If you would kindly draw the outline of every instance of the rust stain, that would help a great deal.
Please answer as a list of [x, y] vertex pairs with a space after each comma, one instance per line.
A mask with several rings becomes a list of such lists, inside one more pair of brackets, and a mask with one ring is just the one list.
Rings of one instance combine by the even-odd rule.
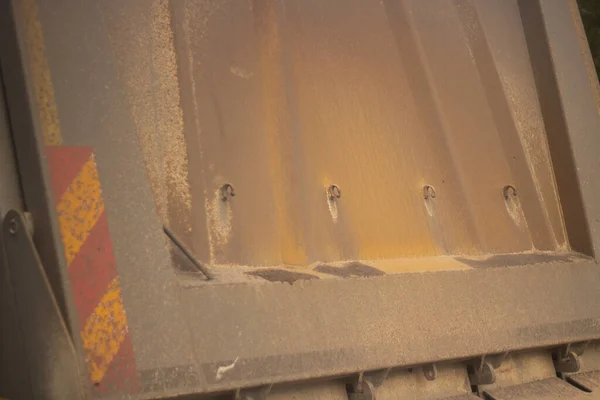
[[53, 86], [46, 53], [43, 30], [39, 18], [38, 8], [35, 0], [21, 0], [20, 4], [23, 15], [25, 19], [25, 32], [28, 62], [28, 66], [32, 80], [32, 84], [40, 120], [43, 138], [46, 145], [61, 145], [62, 139]]
[[274, 0], [253, 0], [252, 9], [255, 15], [256, 27], [260, 50], [260, 63], [264, 96], [263, 111], [271, 158], [271, 166], [270, 171], [273, 182], [279, 183], [279, 190], [274, 191], [276, 210], [280, 234], [281, 257], [284, 264], [303, 265], [307, 263], [307, 257], [303, 244], [301, 233], [297, 228], [299, 225], [294, 213], [292, 187], [286, 183], [294, 181], [294, 171], [290, 164], [293, 151], [286, 100], [282, 42], [279, 24], [278, 8], [281, 2]]
[[[503, 37], [509, 33], [522, 47], [514, 49], [490, 37], [476, 9], [467, 10], [452, 3], [436, 6], [421, 2], [351, 3], [341, 11], [332, 4], [294, 4], [284, 10], [280, 1], [252, 0], [250, 9], [235, 2], [189, 2], [184, 9], [182, 64], [190, 75], [190, 82], [182, 87], [186, 105], [197, 124], [187, 137], [202, 144], [188, 154], [196, 167], [189, 175], [194, 187], [194, 213], [206, 218], [208, 230], [196, 229], [193, 238], [195, 247], [207, 246], [211, 264], [282, 268], [355, 260], [368, 260], [367, 265], [400, 258], [516, 252], [530, 249], [529, 232], [551, 237], [545, 232], [561, 225], [559, 211], [549, 212], [554, 225], [507, 208], [500, 195], [503, 185], [516, 181], [543, 183], [543, 191], [530, 190], [522, 203], [560, 209], [553, 192], [552, 168], [546, 152], [532, 74], [516, 73], [529, 69], [522, 32], [508, 24], [497, 32]], [[241, 190], [231, 208], [215, 199], [215, 189], [224, 181], [236, 182]], [[408, 261], [393, 270], [465, 269], [458, 261], [432, 265]], [[429, 183], [440, 190], [435, 205], [423, 202], [422, 187]], [[345, 195], [337, 202], [328, 201], [325, 188], [333, 182], [340, 185]], [[232, 20], [236, 29], [220, 29], [218, 20]], [[355, 33], [358, 22], [370, 35]], [[440, 26], [435, 30], [420, 29], [430, 23]], [[511, 16], [509, 21], [519, 28], [521, 21]], [[497, 6], [509, 14], [510, 6]], [[440, 67], [439, 59], [452, 60]]]
[[101, 381], [118, 351], [127, 333], [127, 322], [123, 304], [119, 280], [116, 278], [111, 283], [102, 299], [88, 318], [81, 333], [84, 351], [86, 352], [86, 357], [87, 367], [92, 381], [97, 383]]
[[104, 205], [101, 193], [100, 182], [93, 154], [83, 166], [79, 174], [62, 196], [57, 207], [60, 228], [64, 246], [67, 265], [70, 265], [104, 210]]

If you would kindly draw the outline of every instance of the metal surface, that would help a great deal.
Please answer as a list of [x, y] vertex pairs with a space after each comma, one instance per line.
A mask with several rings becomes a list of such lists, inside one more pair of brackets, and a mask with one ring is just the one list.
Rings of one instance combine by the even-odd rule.
[[[202, 260], [211, 264], [307, 266], [319, 261], [360, 260], [452, 254], [483, 254], [567, 248], [551, 163], [517, 2], [448, 2], [398, 1], [370, 2], [355, 0], [340, 5], [318, 1], [182, 2], [173, 5], [174, 49], [186, 70], [179, 75], [183, 114], [195, 115], [197, 126], [186, 131], [189, 163], [199, 167], [188, 174], [192, 217], [207, 221], [204, 227], [193, 223], [191, 235]], [[234, 183], [239, 195], [227, 206], [214, 200], [222, 180]], [[519, 203], [509, 210], [500, 193], [508, 183], [520, 188]], [[138, 62], [130, 48], [115, 49], [121, 72]], [[327, 199], [327, 189], [333, 180], [345, 193], [333, 206]], [[422, 186], [436, 187], [437, 197], [431, 208], [422, 203]], [[188, 221], [176, 221], [185, 232]], [[110, 26], [121, 35], [123, 28], [115, 24]], [[131, 86], [132, 102], [139, 102]]]
[[481, 361], [477, 367], [473, 367], [473, 370], [469, 374], [469, 379], [472, 384], [476, 386], [493, 384], [496, 379], [495, 369], [493, 365], [482, 357]]
[[589, 393], [580, 390], [564, 381], [557, 378], [549, 378], [544, 380], [536, 381], [516, 386], [486, 391], [485, 398], [489, 400], [564, 400], [571, 399], [575, 400], [596, 399], [600, 398], [597, 394]]
[[[524, 348], [552, 346], [559, 343], [585, 341], [599, 334], [600, 295], [595, 288], [600, 282], [600, 274], [595, 263], [583, 261], [570, 264], [542, 264], [511, 268], [483, 268], [458, 271], [442, 271], [430, 274], [398, 274], [362, 279], [330, 279], [299, 281], [292, 285], [278, 283], [213, 285], [203, 284], [181, 290], [182, 304], [203, 304], [187, 310], [198, 359], [203, 361], [198, 375], [198, 391], [204, 385], [209, 390], [221, 390], [294, 380], [316, 378], [324, 374], [339, 375], [400, 365], [410, 365], [499, 353]], [[219, 368], [234, 365], [227, 375], [216, 378]]]
[[18, 315], [19, 335], [24, 345], [24, 354], [28, 368], [28, 388], [30, 392], [25, 394], [21, 398], [42, 399], [53, 398], [78, 399], [83, 397], [82, 375], [79, 371], [79, 359], [51, 288], [31, 238], [28, 233], [21, 214], [11, 209], [3, 218], [0, 240]]
[[598, 394], [597, 393], [600, 391], [600, 371], [590, 371], [576, 374], [572, 376], [569, 376], [566, 380], [573, 385], [584, 391]]
[[572, 384], [582, 390], [597, 394], [600, 393], [600, 346], [598, 342], [589, 344], [583, 353], [579, 355], [580, 369], [577, 373], [565, 374], [565, 379]]
[[[23, 357], [24, 347], [19, 333], [18, 320], [19, 316], [14, 302], [14, 296], [7, 265], [1, 247], [0, 250], [0, 355], [0, 371], [10, 371], [10, 373], [0, 373], [0, 397], [11, 399], [31, 397], [31, 391], [28, 379], [28, 366]], [[9, 209], [22, 209], [22, 205], [17, 168], [14, 157], [11, 133], [3, 90], [0, 95], [0, 220]], [[4, 87], [1, 80], [0, 74], [0, 86]]]
[[[214, 275], [199, 261], [194, 257], [184, 244], [180, 242], [178, 238], [164, 225], [163, 230], [168, 237], [184, 254], [194, 265], [198, 270], [200, 272], [205, 276], [208, 281], [214, 279]], [[227, 199], [227, 197], [224, 198]]]
[[554, 170], [570, 245], [575, 250], [590, 255], [597, 255], [600, 238], [600, 205], [597, 200], [599, 192], [595, 172], [600, 165], [595, 149], [600, 148], [600, 136], [591, 134], [600, 124], [598, 82], [593, 66], [589, 64], [589, 50], [575, 1], [549, 0], [522, 1], [518, 2], [528, 43], [530, 60], [534, 73], [542, 115], [554, 165]]
[[[49, 129], [48, 122], [41, 117], [37, 107], [44, 105], [31, 101], [39, 91], [27, 68], [37, 62], [33, 54], [25, 54], [23, 50], [24, 43], [23, 32], [17, 25], [30, 21], [27, 14], [15, 9], [13, 2], [1, 2], [0, 7], [0, 27], [3, 39], [0, 44], [0, 60], [5, 93], [14, 147], [14, 153], [19, 169], [19, 179], [27, 184], [21, 184], [24, 207], [35, 215], [37, 229], [33, 238], [41, 260], [67, 326], [72, 327], [77, 324], [68, 290], [68, 281], [64, 270], [60, 267], [64, 264], [54, 210], [54, 206], [47, 182], [47, 172], [43, 159], [43, 145], [41, 141], [41, 131]], [[30, 31], [35, 31], [35, 25]]]
[[579, 354], [569, 349], [569, 346], [563, 346], [556, 352], [555, 357], [554, 364], [555, 370], [559, 373], [574, 373], [579, 371], [581, 367], [580, 363]]
[[458, 399], [460, 398], [465, 399], [478, 398], [471, 394], [471, 388], [467, 376], [466, 366], [460, 362], [455, 364], [442, 364], [438, 366], [438, 376], [435, 380], [431, 381], [427, 379], [422, 368], [415, 368], [408, 370], [392, 371], [384, 385], [377, 389], [377, 400], [412, 399]]
[[[470, 396], [466, 368], [456, 368], [445, 381], [440, 361], [473, 358], [530, 348], [551, 347], [600, 338], [600, 271], [595, 260], [569, 252], [570, 248], [594, 257], [600, 217], [598, 171], [598, 114], [569, 3], [564, 1], [432, 2], [405, 0], [327, 2], [317, 1], [154, 1], [98, 2], [15, 0], [16, 35], [2, 44], [2, 72], [10, 71], [7, 100], [19, 139], [15, 142], [27, 208], [34, 216], [41, 257], [64, 311], [74, 321], [59, 233], [41, 145], [93, 149], [122, 296], [122, 302], [139, 386], [130, 392], [104, 382], [114, 397], [150, 398], [217, 393], [250, 393], [248, 388], [270, 387], [272, 393], [291, 381], [354, 376], [394, 368], [437, 363], [438, 378], [430, 382], [420, 370], [417, 393], [461, 387], [455, 395]], [[167, 225], [215, 274], [215, 281], [180, 276], [167, 248], [162, 226]], [[391, 386], [393, 372], [379, 389], [394, 398], [407, 380]], [[236, 189], [225, 202], [220, 189], [226, 182]], [[344, 190], [331, 199], [327, 189], [333, 184]], [[435, 196], [425, 198], [425, 185], [435, 187]], [[515, 196], [502, 193], [507, 186], [516, 188]], [[71, 323], [71, 335], [77, 339], [80, 330]], [[254, 268], [262, 277], [245, 273]]]
[[[64, 268], [64, 260], [53, 201], [48, 183], [47, 169], [43, 159], [42, 131], [53, 130], [53, 121], [46, 113], [40, 112], [40, 107], [55, 107], [55, 103], [45, 97], [44, 87], [39, 87], [40, 80], [32, 77], [39, 77], [41, 70], [37, 69], [38, 73], [31, 74], [29, 68], [34, 65], [40, 66], [39, 49], [28, 54], [24, 51], [26, 42], [22, 28], [24, 24], [30, 26], [29, 35], [42, 36], [39, 21], [32, 20], [30, 10], [25, 9], [17, 10], [13, 1], [0, 2], [0, 32], [3, 39], [0, 43], [0, 66], [2, 74], [4, 99], [8, 110], [13, 156], [18, 168], [18, 175], [20, 182], [21, 200], [19, 206], [34, 216], [36, 227], [32, 240], [35, 244], [35, 251], [44, 270], [44, 277], [49, 283], [52, 295], [60, 311], [60, 316], [71, 334], [78, 323], [72, 298], [68, 286], [67, 274]], [[51, 380], [55, 376], [54, 372], [43, 371], [36, 378], [34, 392], [57, 384]], [[84, 358], [76, 356], [77, 367], [71, 369], [74, 375], [65, 378], [67, 388], [72, 384], [70, 380], [74, 378], [81, 379], [77, 371], [84, 371]], [[75, 351], [79, 356], [81, 349], [81, 341], [77, 335], [70, 335]], [[61, 399], [60, 384], [49, 390], [48, 397], [54, 389]], [[28, 357], [16, 364], [31, 363], [33, 358]], [[50, 76], [42, 73], [44, 80], [50, 81]], [[17, 320], [22, 319], [24, 315], [17, 315]], [[47, 364], [40, 367], [51, 369]], [[11, 289], [17, 296], [16, 289]], [[34, 368], [30, 364], [26, 368]]]

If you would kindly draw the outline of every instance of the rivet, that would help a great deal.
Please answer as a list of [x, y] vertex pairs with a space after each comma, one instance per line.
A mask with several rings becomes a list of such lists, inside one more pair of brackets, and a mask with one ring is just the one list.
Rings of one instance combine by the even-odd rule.
[[337, 185], [333, 184], [332, 185], [331, 184], [327, 190], [327, 193], [330, 200], [334, 200], [337, 198], [338, 200], [341, 196], [341, 190]]
[[436, 196], [435, 188], [433, 186], [429, 185], [425, 185], [423, 188], [423, 193], [425, 201], [426, 200], [435, 198]]
[[229, 197], [234, 197], [235, 195], [235, 191], [232, 185], [228, 183], [225, 183], [220, 189], [220, 196], [222, 201], [227, 201]]

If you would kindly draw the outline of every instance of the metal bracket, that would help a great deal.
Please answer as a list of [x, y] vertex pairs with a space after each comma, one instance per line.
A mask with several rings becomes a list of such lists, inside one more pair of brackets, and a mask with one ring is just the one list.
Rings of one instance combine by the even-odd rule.
[[496, 381], [496, 376], [495, 369], [499, 367], [501, 363], [504, 358], [492, 357], [488, 356], [488, 359], [485, 355], [480, 358], [479, 363], [469, 365], [469, 378], [471, 385], [475, 386], [492, 384]]
[[426, 379], [426, 380], [431, 381], [437, 379], [438, 373], [436, 364], [429, 364], [431, 365], [427, 365], [423, 366], [423, 372]]
[[[348, 400], [376, 400], [376, 389], [374, 383], [365, 376], [364, 371], [359, 374], [358, 380], [348, 385]], [[386, 376], [387, 378], [387, 373], [389, 373], [389, 368], [387, 371]], [[386, 378], [383, 378], [382, 382]]]
[[64, 320], [62, 316], [30, 235], [31, 230], [24, 216], [15, 210], [11, 210], [5, 215], [0, 233], [0, 250], [3, 249], [11, 287], [12, 286], [20, 331], [25, 349], [25, 355], [30, 373], [30, 381], [34, 398], [63, 399], [74, 399], [83, 398], [82, 379], [83, 375], [79, 368], [78, 357]]
[[570, 343], [565, 346], [558, 348], [553, 354], [554, 365], [557, 373], [574, 373], [579, 371], [581, 367], [580, 357], [583, 353], [589, 342], [581, 344], [572, 344]]

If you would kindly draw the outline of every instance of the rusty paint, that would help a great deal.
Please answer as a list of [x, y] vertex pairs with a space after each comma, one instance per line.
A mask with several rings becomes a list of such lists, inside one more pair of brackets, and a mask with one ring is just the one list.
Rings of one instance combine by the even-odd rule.
[[298, 172], [293, 169], [291, 163], [294, 151], [294, 147], [288, 111], [284, 63], [284, 46], [282, 35], [280, 2], [276, 0], [253, 0], [252, 8], [255, 18], [255, 26], [260, 54], [259, 63], [261, 71], [263, 96], [262, 113], [263, 111], [267, 138], [267, 145], [270, 151], [271, 161], [270, 175], [273, 181], [278, 187], [274, 192], [276, 208], [280, 233], [280, 243], [281, 259], [284, 264], [303, 265], [308, 261], [303, 244], [302, 231], [298, 229], [298, 219], [292, 198], [296, 193], [293, 183]]
[[108, 369], [113, 359], [118, 352], [121, 344], [125, 338], [127, 331], [127, 322], [123, 305], [120, 286], [118, 278], [111, 282], [105, 294], [90, 316], [87, 320], [81, 334], [82, 335], [83, 347], [86, 353], [87, 366], [92, 382], [100, 382]]
[[63, 241], [67, 265], [70, 265], [77, 253], [88, 237], [89, 233], [104, 211], [104, 203], [101, 194], [100, 183], [94, 157], [90, 156], [78, 175], [66, 191], [61, 197], [60, 201], [57, 207], [60, 229]]
[[25, 21], [25, 33], [28, 64], [30, 75], [32, 79], [32, 88], [37, 106], [43, 138], [46, 145], [58, 145], [62, 143], [62, 139], [51, 75], [46, 54], [43, 29], [40, 22], [38, 9], [36, 0], [21, 0], [18, 4], [20, 5]]

